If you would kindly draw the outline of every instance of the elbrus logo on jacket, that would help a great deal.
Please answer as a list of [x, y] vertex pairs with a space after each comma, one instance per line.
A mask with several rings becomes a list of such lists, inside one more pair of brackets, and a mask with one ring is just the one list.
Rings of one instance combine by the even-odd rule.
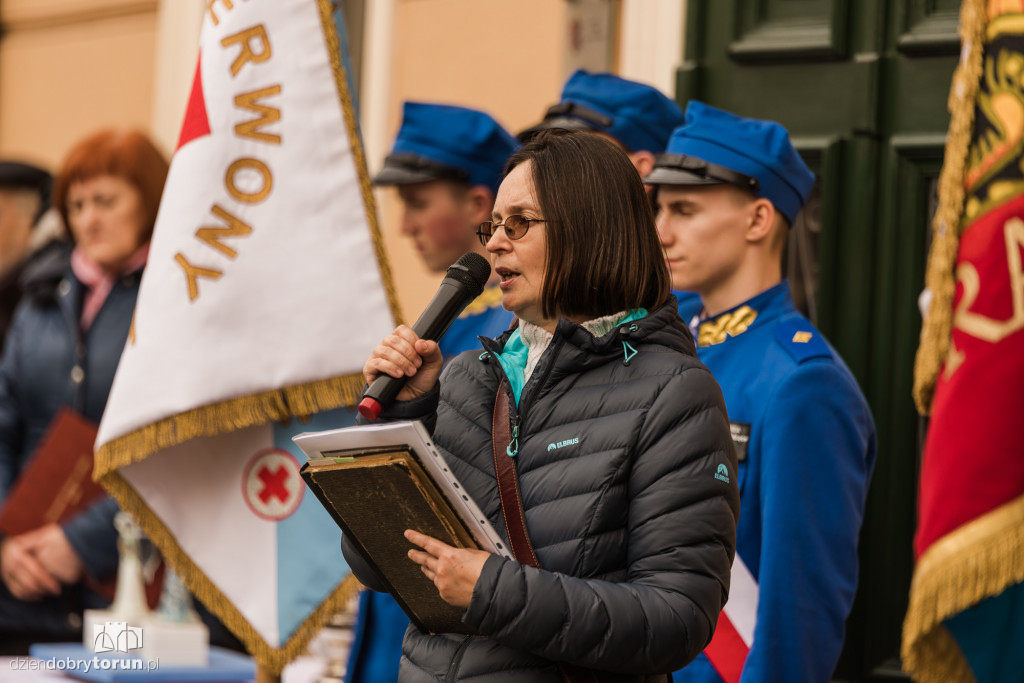
[[568, 446], [577, 444], [581, 441], [579, 437], [575, 437], [567, 440], [549, 443], [547, 447], [548, 452]]

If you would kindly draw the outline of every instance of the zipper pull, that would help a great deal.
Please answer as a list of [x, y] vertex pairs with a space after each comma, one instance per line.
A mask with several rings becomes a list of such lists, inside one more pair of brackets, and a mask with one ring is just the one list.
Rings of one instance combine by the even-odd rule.
[[624, 340], [622, 341], [624, 356], [623, 365], [628, 366], [630, 362], [637, 354], [637, 350], [630, 344]]
[[518, 454], [519, 446], [518, 438], [520, 421], [521, 420], [518, 414], [512, 424], [512, 433], [510, 442], [506, 449], [506, 454], [510, 457], [514, 457]]

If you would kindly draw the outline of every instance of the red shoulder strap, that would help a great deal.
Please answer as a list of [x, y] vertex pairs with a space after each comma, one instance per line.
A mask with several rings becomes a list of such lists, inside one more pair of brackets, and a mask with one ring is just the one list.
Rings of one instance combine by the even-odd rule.
[[[510, 414], [508, 394], [503, 380], [498, 387], [492, 419], [492, 442], [495, 470], [503, 516], [514, 556], [520, 563], [540, 569], [540, 564], [528, 535], [515, 466], [515, 458], [508, 455], [507, 449], [511, 441]], [[593, 672], [564, 662], [555, 662], [566, 683], [597, 683], [597, 677]]]

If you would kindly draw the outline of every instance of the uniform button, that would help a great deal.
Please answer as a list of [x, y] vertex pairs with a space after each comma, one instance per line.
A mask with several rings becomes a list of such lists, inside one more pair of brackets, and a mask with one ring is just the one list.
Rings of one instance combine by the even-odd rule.
[[80, 384], [83, 380], [85, 375], [84, 371], [81, 367], [76, 365], [73, 368], [70, 375], [72, 382], [76, 384]]
[[62, 279], [58, 286], [58, 292], [60, 296], [66, 296], [70, 291], [70, 282], [66, 279]]
[[67, 614], [66, 617], [67, 624], [73, 629], [78, 629], [82, 627], [82, 620], [81, 615], [73, 612]]

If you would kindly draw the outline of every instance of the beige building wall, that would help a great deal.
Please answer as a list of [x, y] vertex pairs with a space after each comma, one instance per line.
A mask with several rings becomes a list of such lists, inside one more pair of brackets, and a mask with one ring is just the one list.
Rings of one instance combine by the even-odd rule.
[[[394, 8], [392, 70], [387, 109], [387, 148], [399, 127], [403, 100], [421, 100], [478, 108], [491, 114], [513, 134], [539, 119], [548, 105], [556, 102], [565, 78], [564, 59], [566, 4], [563, 0], [518, 0], [514, 2], [491, 2], [476, 0], [397, 0]], [[415, 319], [434, 292], [441, 277], [427, 271], [407, 240], [398, 233], [400, 209], [394, 188], [378, 192], [382, 228], [407, 323]], [[386, 148], [369, 160], [372, 169], [380, 167]]]
[[154, 83], [154, 46], [157, 33], [158, 0], [3, 0], [0, 4], [0, 24], [3, 28], [3, 38], [0, 42], [0, 156], [25, 158], [52, 168], [56, 166], [71, 143], [103, 126], [132, 127], [149, 131]]
[[[402, 101], [409, 99], [458, 104], [487, 110], [513, 133], [539, 120], [548, 106], [557, 100], [566, 77], [577, 67], [615, 71], [669, 90], [681, 52], [683, 0], [362, 0], [363, 27], [355, 27], [363, 47], [360, 102], [361, 123], [371, 172], [377, 171], [399, 127]], [[54, 168], [72, 142], [102, 126], [133, 127], [147, 131], [167, 153], [173, 150], [192, 79], [205, 0], [0, 0], [0, 157], [20, 157]], [[435, 289], [440, 276], [426, 272], [408, 243], [397, 233], [398, 207], [392, 189], [377, 192], [380, 220], [406, 320], [414, 320]]]

